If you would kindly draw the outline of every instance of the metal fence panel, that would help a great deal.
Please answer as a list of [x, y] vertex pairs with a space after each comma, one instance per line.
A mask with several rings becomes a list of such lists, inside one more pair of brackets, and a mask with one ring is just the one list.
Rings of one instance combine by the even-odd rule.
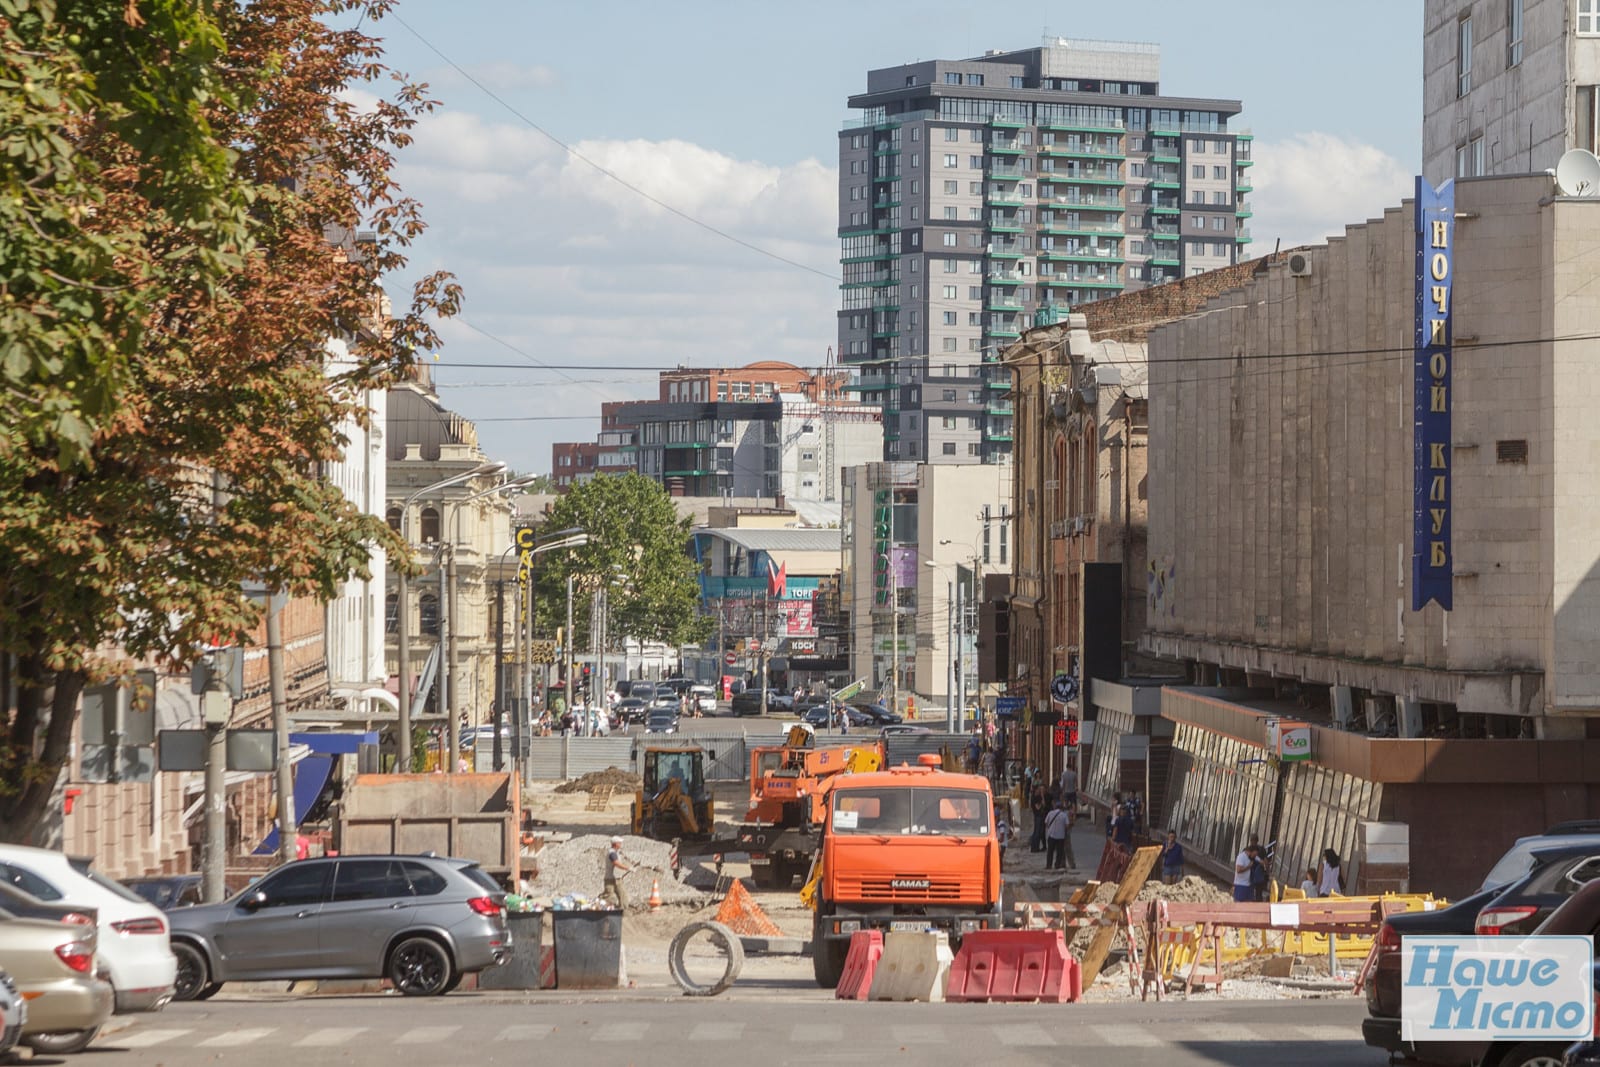
[[[902, 733], [889, 735], [886, 741], [887, 765], [893, 767], [903, 763], [916, 765], [919, 756], [926, 754], [940, 754], [942, 749], [948, 746], [957, 759], [961, 758], [966, 743], [964, 735], [948, 733]], [[960, 767], [950, 767], [945, 769], [955, 771]]]
[[560, 779], [564, 777], [564, 764], [563, 747], [565, 739], [557, 736], [527, 738], [529, 751], [525, 761], [524, 777], [528, 779]]
[[575, 778], [612, 767], [626, 769], [633, 766], [633, 753], [634, 739], [630, 737], [613, 738], [607, 737], [567, 738], [569, 745], [566, 772], [567, 778]]

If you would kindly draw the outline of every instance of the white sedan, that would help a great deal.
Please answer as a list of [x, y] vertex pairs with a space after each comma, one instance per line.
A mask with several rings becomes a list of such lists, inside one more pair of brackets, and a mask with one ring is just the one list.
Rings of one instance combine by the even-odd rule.
[[690, 695], [692, 699], [694, 711], [698, 714], [710, 715], [715, 714], [717, 707], [717, 699], [715, 691], [711, 687], [701, 686], [695, 686], [690, 689]]
[[122, 1013], [161, 1010], [173, 996], [177, 962], [171, 950], [168, 926], [164, 913], [125, 887], [90, 870], [88, 864], [55, 851], [16, 845], [0, 845], [0, 879], [42, 900], [98, 909], [98, 955], [106, 970], [115, 994], [115, 1012]]

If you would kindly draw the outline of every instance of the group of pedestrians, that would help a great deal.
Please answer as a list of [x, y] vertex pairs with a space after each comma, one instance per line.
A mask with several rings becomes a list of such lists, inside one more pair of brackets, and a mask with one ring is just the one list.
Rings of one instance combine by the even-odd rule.
[[[1273, 847], [1261, 845], [1258, 834], [1251, 834], [1245, 847], [1234, 859], [1233, 900], [1243, 902], [1267, 900], [1271, 868], [1275, 858]], [[1325, 848], [1318, 864], [1307, 868], [1299, 887], [1307, 898], [1324, 897], [1342, 893], [1344, 889], [1344, 876], [1341, 859], [1336, 851], [1331, 848]]]
[[1033, 819], [1030, 852], [1045, 852], [1045, 870], [1076, 870], [1077, 862], [1072, 850], [1071, 831], [1077, 819], [1078, 779], [1076, 772], [1068, 766], [1055, 783], [1034, 782], [1030, 791], [1030, 810]]

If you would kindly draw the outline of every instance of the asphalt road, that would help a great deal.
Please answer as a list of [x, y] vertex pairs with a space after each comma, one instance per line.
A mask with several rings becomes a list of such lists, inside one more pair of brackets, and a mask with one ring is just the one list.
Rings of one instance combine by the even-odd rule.
[[[226, 999], [175, 1005], [100, 1039], [80, 1061], [99, 1067], [193, 1067], [225, 1061], [232, 1067], [281, 1067], [287, 1054], [295, 1066], [390, 1067], [397, 1063], [516, 1064], [545, 1061], [587, 1065], [745, 1063], [802, 1065], [899, 1062], [909, 1065], [991, 1063], [1142, 1067], [1189, 1065], [1379, 1067], [1386, 1059], [1360, 1042], [1361, 1003], [1353, 998], [1336, 1001], [1235, 1001], [1197, 998], [1154, 1004], [1029, 1005], [865, 1004], [781, 998], [750, 1000], [638, 997], [622, 992], [604, 999], [576, 1000], [557, 994], [459, 994], [423, 1001], [392, 996]], [[34, 1063], [69, 1062], [40, 1056]]]

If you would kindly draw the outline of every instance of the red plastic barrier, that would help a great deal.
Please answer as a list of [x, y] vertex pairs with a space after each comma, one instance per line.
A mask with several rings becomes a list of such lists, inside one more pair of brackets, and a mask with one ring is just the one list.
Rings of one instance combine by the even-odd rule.
[[878, 962], [883, 953], [883, 936], [881, 930], [856, 931], [851, 937], [850, 945], [839, 983], [836, 988], [836, 999], [866, 1001]]
[[1082, 978], [1078, 962], [1069, 952], [1061, 930], [997, 930], [966, 933], [952, 964], [945, 996], [947, 1001], [1074, 1002], [1081, 998]]

